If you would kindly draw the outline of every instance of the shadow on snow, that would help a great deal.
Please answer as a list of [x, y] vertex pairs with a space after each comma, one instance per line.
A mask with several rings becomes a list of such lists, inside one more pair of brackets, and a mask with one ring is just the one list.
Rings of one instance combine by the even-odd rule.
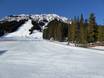
[[0, 50], [0, 55], [2, 55], [8, 51], [6, 50]]

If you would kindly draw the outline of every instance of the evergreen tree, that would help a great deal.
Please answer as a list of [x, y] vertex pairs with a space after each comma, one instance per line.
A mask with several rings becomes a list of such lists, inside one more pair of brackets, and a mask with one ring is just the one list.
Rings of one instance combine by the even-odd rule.
[[72, 23], [69, 28], [68, 33], [69, 31], [68, 37], [70, 42], [74, 43], [75, 35], [75, 30], [74, 21], [72, 21]]
[[[48, 28], [44, 29], [43, 34], [43, 38], [48, 39], [52, 38], [53, 39], [59, 41], [65, 41], [65, 38], [68, 37], [68, 44], [71, 42], [75, 44], [76, 46], [79, 45], [77, 46], [87, 47], [87, 43], [93, 43], [97, 41], [97, 40], [101, 42], [104, 42], [104, 34], [103, 30], [104, 32], [104, 28], [103, 26], [99, 27], [97, 26], [94, 14], [92, 12], [89, 17], [89, 18], [88, 22], [87, 20], [84, 20], [83, 16], [81, 13], [80, 19], [75, 17], [73, 18], [75, 19], [73, 19], [71, 24], [67, 24], [60, 21], [56, 19], [50, 22], [47, 27]], [[97, 30], [98, 28], [98, 32]]]
[[68, 46], [71, 41], [71, 30], [70, 32], [72, 24], [73, 23], [69, 24], [68, 25]]
[[97, 33], [96, 30], [97, 32], [96, 25], [97, 27], [95, 17], [93, 13], [91, 13], [89, 18], [88, 29], [88, 42], [90, 43], [95, 42], [97, 38], [96, 33]]
[[75, 24], [76, 22], [75, 29], [75, 44], [78, 44], [75, 46], [80, 46], [78, 45], [80, 42], [80, 20], [78, 16], [76, 19], [75, 17]]
[[77, 36], [76, 32], [77, 28], [77, 25], [76, 16], [73, 21], [72, 19], [72, 22], [70, 26], [69, 28], [68, 26], [68, 41], [74, 43], [76, 42], [76, 36]]
[[87, 41], [86, 38], [87, 33], [85, 32], [87, 32], [86, 29], [84, 22], [84, 19], [82, 14], [81, 13], [80, 20], [80, 43], [82, 44], [86, 44]]
[[41, 27], [39, 25], [36, 21], [32, 21], [33, 27], [32, 26], [30, 30], [29, 28], [30, 33], [28, 34], [32, 34], [34, 30], [38, 30], [41, 31]]
[[49, 39], [49, 33], [48, 35], [49, 31], [48, 33], [48, 28], [47, 28], [43, 30], [43, 38], [45, 39]]
[[56, 35], [57, 33], [57, 39], [55, 40], [62, 41], [63, 41], [63, 34], [62, 29], [63, 31], [61, 23], [58, 24]]
[[102, 43], [104, 42], [104, 26], [99, 26], [98, 29], [98, 41]]
[[51, 21], [48, 25], [47, 27], [49, 27], [43, 31], [43, 38], [48, 39], [53, 39], [59, 41], [64, 41], [65, 40], [65, 36], [66, 38], [68, 33], [68, 27], [67, 29], [68, 25], [67, 24], [62, 22], [55, 19], [56, 20]]
[[56, 32], [55, 34], [55, 29], [57, 26], [57, 20], [56, 19], [52, 21], [51, 21], [48, 26], [48, 29], [49, 39], [53, 38], [55, 41], [55, 36]]

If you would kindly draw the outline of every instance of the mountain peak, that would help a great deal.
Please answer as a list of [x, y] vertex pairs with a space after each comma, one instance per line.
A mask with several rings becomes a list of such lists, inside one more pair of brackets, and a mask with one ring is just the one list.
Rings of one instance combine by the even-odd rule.
[[39, 21], [46, 20], [49, 22], [55, 19], [65, 22], [69, 21], [68, 20], [68, 18], [61, 16], [60, 16], [56, 14], [22, 14], [18, 15], [11, 15], [7, 16], [0, 20], [3, 21], [16, 21], [25, 20], [23, 19], [27, 20], [31, 19], [35, 21]]

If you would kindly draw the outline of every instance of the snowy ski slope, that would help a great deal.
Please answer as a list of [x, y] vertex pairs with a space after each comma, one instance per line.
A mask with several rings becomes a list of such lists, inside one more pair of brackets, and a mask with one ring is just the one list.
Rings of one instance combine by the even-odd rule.
[[104, 78], [104, 56], [103, 51], [94, 50], [81, 48], [71, 47], [59, 44], [58, 44], [43, 40], [35, 40], [33, 41], [1, 41], [0, 44], [0, 78]]

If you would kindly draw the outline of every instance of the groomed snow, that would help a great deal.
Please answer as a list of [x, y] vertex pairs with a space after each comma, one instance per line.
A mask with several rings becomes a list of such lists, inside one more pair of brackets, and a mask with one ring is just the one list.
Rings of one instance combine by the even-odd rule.
[[102, 51], [95, 50], [80, 48], [67, 46], [43, 40], [37, 40], [35, 41], [0, 41], [0, 78], [104, 78], [104, 54], [100, 54], [99, 52], [104, 52]]

